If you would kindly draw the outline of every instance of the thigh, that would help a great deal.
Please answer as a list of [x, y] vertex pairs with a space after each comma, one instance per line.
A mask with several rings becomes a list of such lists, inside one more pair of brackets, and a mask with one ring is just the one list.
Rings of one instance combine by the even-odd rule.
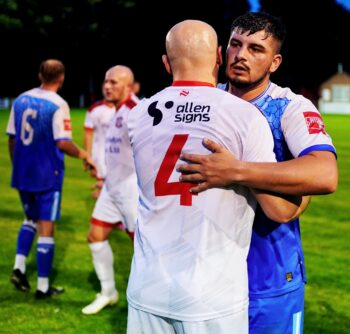
[[19, 191], [19, 194], [22, 205], [24, 212], [25, 215], [28, 220], [38, 221], [39, 213], [38, 207], [38, 203], [36, 197], [36, 193], [29, 192], [25, 191]]
[[252, 334], [303, 334], [304, 306], [304, 284], [296, 290], [280, 296], [250, 300], [249, 313], [249, 333]]
[[20, 191], [20, 196], [24, 211], [27, 219], [30, 219], [34, 221], [57, 221], [60, 217], [61, 191], [34, 192], [30, 192]]
[[111, 197], [106, 189], [105, 185], [104, 185], [100, 194], [97, 200], [93, 211], [92, 216], [96, 221], [104, 222], [112, 226], [122, 221], [123, 220], [122, 215], [118, 207], [113, 201], [112, 197]]
[[50, 191], [46, 192], [38, 193], [37, 197], [38, 205], [39, 215], [38, 219], [44, 221], [56, 221], [60, 219], [61, 196], [61, 191]]
[[127, 333], [128, 334], [157, 334], [155, 333], [164, 334], [176, 334], [176, 333], [169, 319], [162, 317], [157, 316], [150, 313], [146, 312], [136, 309], [129, 305], [128, 308]]
[[246, 309], [244, 310], [224, 317], [203, 321], [174, 321], [173, 324], [177, 334], [238, 334], [248, 334], [248, 310]]

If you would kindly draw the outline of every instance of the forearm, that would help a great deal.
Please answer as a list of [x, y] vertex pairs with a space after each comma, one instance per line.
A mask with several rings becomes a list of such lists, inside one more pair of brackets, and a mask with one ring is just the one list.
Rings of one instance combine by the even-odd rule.
[[66, 154], [72, 157], [73, 157], [84, 160], [88, 158], [88, 153], [84, 150], [80, 148], [74, 143], [71, 141], [59, 141], [57, 144], [58, 148]]
[[308, 205], [310, 198], [309, 196], [302, 197], [298, 196], [284, 195], [277, 194], [264, 192], [257, 190], [251, 189], [256, 198], [267, 217], [276, 222], [283, 223], [287, 223], [299, 217], [304, 211]]
[[325, 194], [335, 192], [338, 180], [338, 176], [336, 162], [335, 158], [331, 152], [318, 152], [316, 156], [309, 154], [305, 156], [285, 162], [275, 163], [251, 163], [242, 161], [238, 163], [231, 169], [230, 174], [232, 183], [238, 183], [253, 188], [293, 195], [302, 195]]

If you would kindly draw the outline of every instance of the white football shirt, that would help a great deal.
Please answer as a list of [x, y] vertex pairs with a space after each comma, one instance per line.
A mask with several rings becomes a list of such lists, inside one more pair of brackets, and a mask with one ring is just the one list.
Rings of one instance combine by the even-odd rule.
[[127, 293], [128, 301], [132, 307], [158, 315], [185, 321], [202, 321], [224, 316], [246, 309], [248, 302], [247, 266], [246, 261], [250, 241], [256, 201], [247, 187], [236, 186], [232, 190], [212, 189], [195, 196], [189, 192], [190, 185], [178, 181], [180, 176], [176, 169], [181, 152], [209, 154], [202, 144], [202, 138], [207, 137], [226, 147], [239, 159], [249, 161], [275, 161], [272, 136], [267, 121], [257, 108], [249, 103], [204, 83], [179, 81], [149, 99], [142, 100], [133, 110], [128, 122], [129, 136], [133, 149], [140, 193], [138, 219], [135, 236], [135, 247]]
[[92, 105], [87, 112], [85, 118], [84, 127], [85, 131], [93, 131], [93, 141], [91, 151], [91, 156], [96, 165], [97, 169], [97, 178], [105, 178], [106, 174], [105, 153], [105, 136], [111, 120], [115, 113], [115, 109], [114, 105], [110, 105], [105, 101], [101, 101]]
[[[132, 208], [137, 206], [138, 191], [137, 188], [137, 181], [134, 162], [132, 149], [128, 137], [127, 121], [130, 113], [135, 112], [131, 109], [138, 103], [138, 99], [133, 93], [118, 109], [114, 114], [106, 134], [105, 151], [105, 159], [107, 171], [105, 182], [108, 193], [118, 205], [120, 211], [126, 216], [128, 211], [134, 211]], [[135, 221], [131, 222], [126, 222], [126, 226], [134, 226]], [[129, 215], [130, 219], [136, 215]]]

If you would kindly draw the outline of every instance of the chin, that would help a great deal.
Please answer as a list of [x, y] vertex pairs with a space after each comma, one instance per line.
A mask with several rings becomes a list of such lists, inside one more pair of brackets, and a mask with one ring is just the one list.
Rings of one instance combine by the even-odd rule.
[[252, 84], [251, 82], [245, 81], [234, 79], [229, 79], [230, 82], [233, 87], [241, 89], [250, 87]]

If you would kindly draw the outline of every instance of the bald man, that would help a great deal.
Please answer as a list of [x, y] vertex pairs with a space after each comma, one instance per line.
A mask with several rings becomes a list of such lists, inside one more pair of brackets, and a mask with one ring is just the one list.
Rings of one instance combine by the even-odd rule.
[[256, 198], [267, 214], [282, 222], [298, 214], [300, 198], [295, 198], [295, 204], [265, 193], [253, 193], [247, 188], [238, 185], [233, 189], [212, 189], [197, 196], [190, 194], [190, 184], [178, 182], [179, 174], [175, 168], [182, 152], [195, 152], [199, 150], [204, 154], [210, 153], [202, 144], [202, 137], [214, 138], [231, 151], [239, 155], [241, 159], [251, 161], [275, 161], [272, 137], [266, 120], [254, 106], [215, 87], [221, 58], [215, 31], [212, 27], [202, 21], [186, 20], [175, 25], [166, 36], [166, 54], [162, 58], [167, 71], [173, 75], [173, 84], [152, 97], [141, 101], [134, 109], [128, 120], [128, 137], [134, 156], [139, 189], [138, 220], [135, 233], [134, 253], [128, 285], [127, 295], [129, 308], [127, 334], [154, 333], [248, 334], [248, 288], [246, 259], [250, 241]]
[[52, 268], [55, 244], [54, 239], [54, 222], [60, 218], [60, 208], [64, 170], [64, 153], [84, 160], [92, 167], [93, 163], [86, 151], [80, 148], [72, 142], [72, 136], [69, 106], [57, 93], [63, 84], [65, 76], [65, 67], [61, 61], [54, 59], [49, 59], [42, 62], [40, 66], [39, 77], [42, 86], [30, 90], [20, 95], [13, 104], [7, 129], [11, 159], [13, 163], [12, 179], [11, 186], [18, 189], [26, 218], [22, 225], [18, 235], [17, 244], [17, 251], [14, 268], [11, 277], [11, 281], [20, 291], [28, 291], [30, 286], [26, 276], [26, 259], [30, 251], [35, 236], [37, 225], [39, 234], [37, 242], [37, 266], [38, 276], [36, 298], [41, 299], [62, 293], [63, 289], [50, 286], [49, 277]]
[[[134, 77], [130, 68], [121, 65], [117, 65], [109, 69], [106, 73], [104, 83], [105, 100], [115, 105], [115, 112], [110, 122], [105, 138], [106, 179], [93, 211], [88, 236], [89, 247], [92, 253], [93, 265], [101, 286], [101, 292], [97, 294], [93, 302], [82, 309], [82, 313], [87, 315], [99, 313], [104, 307], [114, 304], [118, 301], [118, 292], [115, 286], [113, 253], [108, 240], [113, 229], [121, 224], [133, 240], [134, 225], [136, 221], [137, 207], [137, 183], [133, 158], [130, 146], [120, 146], [127, 136], [126, 122], [130, 111], [137, 103], [138, 99], [132, 92]], [[122, 192], [118, 194], [116, 190], [121, 188]], [[117, 156], [119, 159], [117, 164], [115, 161]], [[120, 181], [115, 179], [121, 177]]]

